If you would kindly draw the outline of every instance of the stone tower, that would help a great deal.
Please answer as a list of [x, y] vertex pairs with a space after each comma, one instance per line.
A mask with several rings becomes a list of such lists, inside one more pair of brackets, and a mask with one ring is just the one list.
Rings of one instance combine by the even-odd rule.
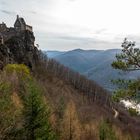
[[14, 26], [15, 30], [19, 32], [23, 31], [28, 30], [32, 32], [32, 27], [26, 24], [26, 23], [24, 19], [24, 18], [18, 16], [20, 15], [17, 15], [17, 18], [14, 24]]

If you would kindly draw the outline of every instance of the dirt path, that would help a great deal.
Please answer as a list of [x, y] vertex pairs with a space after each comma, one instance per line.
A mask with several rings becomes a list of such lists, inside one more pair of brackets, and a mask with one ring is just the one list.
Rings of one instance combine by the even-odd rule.
[[117, 118], [119, 114], [119, 113], [116, 109], [112, 108], [112, 109], [114, 112], [114, 118]]

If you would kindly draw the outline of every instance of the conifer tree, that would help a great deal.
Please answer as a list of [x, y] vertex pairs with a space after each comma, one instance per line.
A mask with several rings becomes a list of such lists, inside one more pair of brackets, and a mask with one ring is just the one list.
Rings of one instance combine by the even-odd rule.
[[[122, 47], [122, 51], [121, 53], [116, 55], [116, 61], [113, 62], [112, 65], [113, 68], [118, 69], [129, 72], [130, 71], [136, 71], [140, 70], [140, 49], [136, 47], [135, 42], [129, 41], [125, 38], [121, 46]], [[140, 80], [128, 80], [121, 79], [117, 80], [117, 84], [118, 82], [120, 86], [121, 84], [121, 88], [118, 89], [115, 93], [116, 93], [113, 98], [118, 101], [121, 99], [132, 99], [138, 102], [139, 104], [140, 100]]]
[[50, 112], [48, 107], [47, 106], [44, 102], [43, 97], [40, 93], [40, 91], [37, 87], [37, 85], [35, 85], [33, 81], [30, 81], [27, 89], [28, 91], [28, 95], [25, 100], [24, 105], [24, 113], [23, 111], [24, 119], [24, 124], [26, 139], [29, 140], [56, 140], [56, 138], [54, 132], [53, 132], [50, 124], [49, 121]]

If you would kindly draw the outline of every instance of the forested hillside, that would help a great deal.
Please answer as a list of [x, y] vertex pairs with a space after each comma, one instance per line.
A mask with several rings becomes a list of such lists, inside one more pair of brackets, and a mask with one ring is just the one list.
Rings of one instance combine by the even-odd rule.
[[111, 96], [108, 91], [103, 88], [93, 81], [68, 68], [56, 61], [48, 58], [32, 44], [32, 40], [33, 34], [29, 32], [25, 32], [19, 36], [15, 36], [0, 46], [1, 69], [0, 74], [0, 111], [1, 109], [0, 118], [0, 139], [3, 140], [55, 140], [125, 140], [136, 140], [140, 138], [140, 120], [138, 116], [132, 116], [126, 111], [124, 107], [117, 103], [114, 103]]

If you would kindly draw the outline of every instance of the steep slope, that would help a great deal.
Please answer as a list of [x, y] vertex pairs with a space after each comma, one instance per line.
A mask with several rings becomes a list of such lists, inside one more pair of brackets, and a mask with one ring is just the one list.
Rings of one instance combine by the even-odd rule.
[[[21, 74], [20, 78], [17, 77], [15, 71], [9, 76], [5, 72], [5, 65], [9, 63], [22, 63], [26, 65], [30, 68], [32, 76], [36, 82], [36, 86], [39, 86], [42, 92], [44, 99], [48, 101], [52, 111], [52, 115], [50, 119], [54, 128], [55, 132], [59, 134], [60, 139], [65, 140], [67, 136], [65, 130], [67, 130], [70, 126], [68, 117], [72, 114], [75, 121], [73, 125], [74, 130], [73, 135], [78, 137], [77, 140], [99, 140], [99, 127], [102, 120], [108, 120], [112, 127], [111, 128], [116, 131], [114, 132], [120, 140], [124, 140], [129, 135], [134, 138], [139, 137], [140, 125], [140, 120], [136, 117], [131, 117], [120, 105], [112, 103], [110, 94], [103, 88], [93, 81], [87, 79], [83, 76], [62, 65], [55, 60], [46, 58], [34, 45], [32, 41], [33, 34], [30, 32], [24, 32], [17, 36], [12, 38], [3, 45], [0, 46], [1, 68], [0, 79], [1, 77], [5, 80], [12, 85], [12, 90], [9, 90], [10, 94], [12, 94], [12, 100], [14, 100], [16, 107], [18, 103], [22, 105], [21, 99], [30, 92], [25, 92], [28, 87], [28, 83], [30, 86], [30, 81], [26, 82], [24, 80], [25, 76], [19, 70], [16, 72]], [[12, 122], [18, 122], [14, 126], [16, 131], [22, 124], [22, 118], [19, 126], [18, 114], [20, 116], [20, 111], [17, 115], [17, 119], [13, 117], [11, 112], [10, 117], [15, 120]], [[3, 92], [4, 87], [7, 94], [7, 84], [6, 82], [6, 86], [0, 85], [0, 93], [2, 97], [6, 95]], [[114, 118], [114, 113], [113, 109], [118, 110], [119, 114], [117, 118]], [[31, 93], [36, 93], [37, 90], [31, 86]], [[71, 102], [70, 106], [72, 103], [73, 110], [70, 108], [67, 109], [67, 105]], [[77, 50], [79, 54], [80, 54], [84, 57], [83, 50]], [[66, 129], [63, 128], [65, 122], [66, 127]], [[121, 133], [123, 129], [125, 132]], [[15, 90], [17, 92], [11, 92]], [[41, 134], [42, 130], [39, 130]], [[10, 104], [8, 107], [10, 108]], [[22, 107], [20, 110], [22, 111]], [[5, 112], [3, 109], [3, 113]], [[128, 129], [128, 125], [130, 126]], [[5, 84], [5, 81], [3, 83]], [[22, 131], [19, 132], [22, 133]]]
[[[25, 73], [27, 68], [23, 65], [19, 65], [8, 65], [0, 74], [1, 79], [0, 92], [1, 97], [0, 102], [5, 104], [0, 106], [1, 110], [1, 114], [0, 117], [3, 122], [4, 123], [0, 123], [0, 136], [1, 140], [8, 139], [21, 139], [21, 140], [26, 138], [26, 132], [22, 130], [27, 129], [24, 125], [24, 121], [28, 118], [24, 118], [24, 113], [25, 105], [29, 106], [27, 114], [29, 116], [28, 112], [30, 112], [32, 107], [38, 107], [38, 104], [32, 104], [32, 100], [38, 103], [37, 99], [40, 94], [42, 99], [41, 103], [44, 101], [48, 101], [46, 105], [51, 107], [51, 114], [50, 118], [47, 117], [46, 119], [50, 119], [54, 131], [60, 135], [60, 139], [66, 139], [67, 135], [65, 135], [65, 131], [69, 129], [69, 119], [61, 117], [61, 114], [63, 117], [65, 109], [67, 112], [67, 105], [72, 102], [72, 106], [69, 107], [75, 106], [72, 111], [74, 119], [71, 121], [73, 130], [76, 134], [74, 138], [78, 136], [77, 140], [91, 140], [93, 139], [98, 140], [99, 136], [99, 126], [103, 119], [107, 119], [110, 124], [111, 124], [112, 128], [115, 132], [115, 134], [119, 140], [124, 140], [130, 138], [130, 134], [134, 138], [139, 135], [139, 126], [140, 122], [136, 118], [132, 118], [124, 111], [119, 110], [119, 117], [114, 119], [114, 113], [111, 107], [104, 103], [94, 101], [90, 99], [82, 92], [78, 89], [74, 88], [72, 85], [58, 77], [50, 73], [44, 75], [42, 72], [38, 74], [38, 79], [37, 77], [33, 80], [31, 79], [33, 75], [32, 76], [29, 72]], [[63, 120], [66, 119], [68, 123], [66, 123], [66, 128], [63, 128]], [[42, 129], [38, 132], [44, 131], [40, 125], [35, 127], [36, 132], [38, 131], [38, 127]], [[15, 118], [7, 123], [5, 122], [14, 117]], [[10, 84], [10, 88], [3, 85]], [[30, 104], [26, 104], [27, 100]], [[39, 106], [39, 113], [41, 108]], [[33, 121], [35, 120], [31, 120], [31, 125]], [[80, 129], [76, 130], [78, 126]], [[48, 132], [51, 133], [52, 129]], [[38, 95], [37, 98], [34, 95]], [[35, 113], [34, 115], [31, 117], [35, 117]], [[43, 118], [37, 118], [40, 120]], [[128, 129], [128, 123], [130, 127]], [[52, 140], [57, 140], [53, 138]], [[77, 115], [77, 118], [74, 117]], [[31, 95], [33, 94], [33, 98]], [[38, 121], [34, 123], [38, 123]]]
[[[140, 122], [140, 121], [138, 117], [133, 117], [129, 116], [128, 112], [126, 112], [122, 106], [116, 106], [118, 114], [117, 118], [115, 118], [115, 113], [112, 109], [112, 106], [108, 106], [97, 101], [93, 102], [92, 99], [89, 99], [88, 96], [82, 96], [86, 93], [80, 91], [77, 89], [73, 88], [73, 86], [60, 79], [60, 78], [49, 75], [48, 77], [47, 75], [46, 81], [41, 82], [41, 86], [42, 84], [45, 88], [47, 95], [47, 97], [51, 103], [54, 109], [58, 109], [56, 108], [60, 105], [62, 98], [65, 104], [72, 100], [75, 103], [77, 110], [78, 115], [81, 122], [83, 126], [87, 127], [91, 127], [87, 130], [82, 131], [82, 136], [80, 140], [94, 139], [98, 139], [98, 130], [100, 122], [104, 119], [108, 119], [109, 123], [110, 121], [117, 132], [118, 140], [126, 140], [130, 139], [129, 134], [132, 136], [132, 140], [139, 135], [140, 127], [139, 128]], [[86, 131], [87, 135], [87, 137], [85, 137], [85, 131]]]

